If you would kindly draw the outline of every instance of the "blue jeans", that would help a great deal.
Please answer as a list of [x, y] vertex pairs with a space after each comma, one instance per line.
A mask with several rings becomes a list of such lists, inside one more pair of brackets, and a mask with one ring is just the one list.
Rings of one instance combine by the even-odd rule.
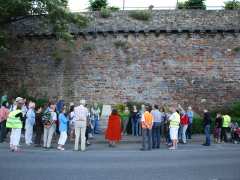
[[99, 130], [99, 120], [98, 116], [93, 116], [91, 122], [92, 120], [91, 124], [92, 122], [93, 130], [94, 135], [95, 134], [99, 134], [100, 133]]
[[160, 143], [161, 129], [161, 123], [154, 123], [152, 129], [152, 148], [160, 148]]
[[204, 128], [205, 136], [206, 136], [206, 140], [205, 144], [210, 145], [210, 125], [206, 125]]
[[133, 118], [131, 122], [132, 122], [132, 134], [133, 136], [137, 136], [138, 134], [138, 121], [135, 121]]
[[145, 146], [148, 146], [148, 150], [151, 150], [152, 148], [152, 130], [150, 129], [144, 129], [143, 127], [142, 132], [142, 149], [146, 150], [147, 147]]

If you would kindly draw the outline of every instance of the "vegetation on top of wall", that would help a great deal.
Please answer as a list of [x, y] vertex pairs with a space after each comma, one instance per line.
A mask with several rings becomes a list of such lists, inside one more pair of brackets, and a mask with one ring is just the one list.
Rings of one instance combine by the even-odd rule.
[[201, 9], [205, 10], [206, 8], [205, 0], [188, 0], [184, 2], [179, 2], [177, 5], [177, 9]]
[[103, 8], [105, 8], [109, 5], [108, 4], [107, 0], [89, 0], [89, 5], [90, 3], [89, 9], [93, 11], [99, 11]]
[[115, 6], [110, 6], [108, 7], [112, 12], [116, 12], [120, 10], [120, 8]]
[[224, 5], [224, 9], [229, 10], [239, 10], [240, 8], [240, 1], [236, 0], [234, 0], [230, 1], [224, 2], [225, 6]]
[[148, 21], [152, 18], [152, 14], [150, 10], [135, 10], [130, 12], [129, 11], [129, 16], [134, 19], [144, 21]]
[[108, 8], [101, 8], [100, 12], [100, 16], [103, 18], [107, 18], [111, 16], [111, 10]]
[[79, 27], [83, 27], [87, 26], [89, 21], [88, 18], [79, 13], [73, 13], [69, 11], [68, 5], [68, 1], [66, 0], [26, 0], [17, 1], [15, 0], [0, 0], [0, 10], [1, 8], [0, 17], [0, 35], [2, 40], [0, 42], [0, 50], [4, 50], [8, 47], [7, 42], [9, 42], [4, 40], [9, 36], [13, 38], [16, 35], [10, 31], [3, 31], [9, 24], [17, 22], [30, 17], [40, 17], [38, 18], [44, 17], [42, 24], [47, 25], [51, 24], [53, 26], [53, 30], [57, 37], [57, 39], [63, 39], [68, 41], [74, 38], [69, 31], [70, 24], [75, 24]]
[[235, 52], [240, 52], [240, 45], [239, 47], [236, 47], [232, 50]]

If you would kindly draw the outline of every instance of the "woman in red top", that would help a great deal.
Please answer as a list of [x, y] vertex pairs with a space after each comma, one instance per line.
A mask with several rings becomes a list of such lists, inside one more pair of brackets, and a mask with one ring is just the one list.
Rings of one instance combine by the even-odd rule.
[[118, 114], [117, 110], [113, 109], [111, 115], [109, 117], [108, 126], [105, 133], [105, 139], [107, 139], [109, 143], [109, 147], [114, 147], [116, 142], [119, 142], [121, 139], [121, 120], [119, 115]]
[[182, 141], [185, 145], [187, 143], [186, 140], [186, 131], [188, 127], [189, 121], [189, 119], [186, 113], [183, 113], [181, 117], [180, 122], [182, 131], [181, 138], [182, 136]]

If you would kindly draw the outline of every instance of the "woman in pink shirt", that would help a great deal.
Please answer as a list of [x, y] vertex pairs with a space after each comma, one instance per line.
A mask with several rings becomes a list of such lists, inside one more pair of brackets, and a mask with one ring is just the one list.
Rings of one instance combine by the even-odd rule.
[[4, 102], [1, 107], [0, 110], [0, 143], [1, 143], [5, 140], [6, 136], [6, 121], [8, 117], [9, 111], [7, 108], [7, 102]]

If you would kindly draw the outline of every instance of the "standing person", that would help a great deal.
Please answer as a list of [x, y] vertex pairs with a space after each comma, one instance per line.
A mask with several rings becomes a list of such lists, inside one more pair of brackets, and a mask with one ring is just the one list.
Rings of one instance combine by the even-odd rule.
[[4, 141], [6, 137], [6, 121], [9, 114], [9, 111], [7, 107], [7, 102], [5, 102], [7, 101], [3, 102], [1, 107], [0, 110], [0, 143], [4, 142]]
[[117, 141], [118, 143], [121, 139], [121, 120], [116, 109], [113, 109], [111, 115], [109, 117], [108, 124], [105, 134], [105, 139], [108, 140], [109, 144], [109, 147], [114, 147]]
[[89, 112], [88, 114], [88, 109], [85, 107], [86, 103], [86, 101], [84, 100], [80, 100], [80, 105], [74, 108], [75, 118], [75, 143], [74, 150], [77, 151], [78, 151], [79, 147], [79, 138], [81, 138], [81, 148], [80, 146], [81, 151], [85, 151], [86, 139], [85, 135], [86, 133], [87, 119]]
[[133, 107], [133, 110], [131, 114], [131, 118], [132, 130], [132, 135], [134, 136], [138, 136], [138, 123], [141, 119], [141, 115], [136, 106], [135, 104]]
[[141, 118], [145, 112], [146, 110], [144, 103], [143, 105], [142, 103], [140, 113], [140, 117], [138, 123], [138, 136], [141, 136], [142, 134], [142, 125]]
[[187, 143], [186, 132], [188, 127], [189, 121], [189, 117], [188, 119], [187, 113], [186, 115], [184, 111], [180, 119], [181, 129], [181, 139], [184, 145], [185, 144]]
[[65, 144], [67, 139], [67, 132], [68, 126], [67, 128], [68, 119], [66, 113], [66, 109], [64, 106], [60, 114], [59, 115], [59, 129], [60, 135], [58, 143], [58, 147], [56, 148], [59, 150], [63, 150], [61, 151], [65, 150], [64, 147]]
[[43, 130], [42, 114], [42, 107], [38, 106], [40, 107], [37, 107], [36, 112], [36, 119], [35, 126], [36, 132], [35, 143], [35, 147], [41, 147], [41, 141]]
[[121, 120], [122, 124], [122, 133], [123, 135], [127, 135], [127, 126], [129, 121], [130, 115], [130, 113], [128, 108], [127, 105], [124, 109], [124, 111], [120, 113]]
[[169, 122], [168, 120], [169, 116], [167, 112], [166, 114], [165, 108], [162, 107], [160, 112], [162, 113], [163, 123], [163, 129], [165, 140], [167, 145], [171, 145], [172, 144], [170, 136], [169, 127]]
[[192, 133], [192, 126], [194, 114], [192, 110], [192, 108], [193, 107], [189, 106], [187, 111], [187, 115], [189, 119], [189, 122], [186, 134], [187, 134], [187, 138], [190, 139], [191, 139]]
[[179, 112], [177, 112], [176, 108], [172, 107], [171, 106], [170, 110], [172, 113], [170, 117], [169, 116], [169, 121], [170, 125], [169, 123], [170, 133], [170, 137], [172, 141], [172, 147], [169, 148], [169, 150], [173, 150], [177, 149], [178, 133], [179, 126], [180, 122], [180, 117]]
[[49, 149], [51, 146], [52, 138], [56, 129], [57, 115], [55, 111], [56, 107], [54, 104], [51, 104], [49, 109], [48, 107], [47, 109], [44, 113], [43, 119], [44, 123], [44, 142], [43, 146], [44, 148]]
[[215, 143], [220, 143], [221, 141], [221, 134], [222, 120], [223, 122], [222, 117], [220, 113], [217, 113], [216, 120], [215, 119], [214, 133], [214, 137]]
[[16, 100], [16, 110], [14, 110], [11, 112], [10, 112], [7, 120], [6, 125], [7, 128], [11, 128], [10, 143], [10, 149], [14, 152], [18, 152], [19, 150], [19, 144], [21, 136], [21, 130], [23, 126], [23, 122], [22, 124], [23, 118], [23, 114], [21, 109], [23, 105], [23, 98], [19, 97], [17, 97]]
[[74, 103], [70, 103], [70, 109], [69, 118], [69, 122], [70, 136], [70, 140], [73, 141], [74, 139], [74, 128], [75, 130], [74, 124], [74, 120], [75, 116], [74, 111]]
[[151, 111], [152, 117], [153, 115], [153, 119], [152, 136], [152, 147], [153, 149], [157, 148], [158, 149], [160, 148], [160, 144], [161, 130], [161, 124], [163, 119], [162, 116], [161, 112], [159, 110], [157, 105], [154, 105], [154, 109]]
[[35, 113], [34, 108], [35, 110], [35, 104], [34, 102], [30, 102], [29, 104], [29, 108], [26, 114], [25, 130], [25, 142], [27, 146], [28, 144], [28, 146], [32, 144], [32, 143], [33, 127], [35, 123]]
[[210, 131], [211, 119], [210, 114], [206, 108], [204, 111], [204, 114], [203, 121], [205, 136], [206, 136], [206, 140], [204, 144], [201, 144], [205, 146], [210, 146], [211, 142], [210, 137]]
[[[148, 107], [147, 105], [146, 110], [143, 114], [141, 119], [142, 125], [142, 148], [140, 150], [144, 151], [146, 150], [151, 150], [152, 148], [152, 131], [153, 121], [153, 117], [151, 113], [149, 112], [151, 111], [149, 105]], [[146, 142], [148, 145], [148, 149], [146, 147]]]
[[93, 133], [91, 134], [97, 134], [101, 133], [99, 131], [99, 124], [100, 114], [101, 112], [100, 108], [99, 108], [97, 103], [94, 103], [93, 108], [92, 106], [90, 113], [91, 111], [91, 123], [93, 126]]
[[229, 129], [231, 122], [231, 117], [228, 115], [224, 115], [222, 116], [223, 120], [222, 126], [221, 141], [224, 142], [228, 142], [227, 133], [228, 132], [230, 128]]

